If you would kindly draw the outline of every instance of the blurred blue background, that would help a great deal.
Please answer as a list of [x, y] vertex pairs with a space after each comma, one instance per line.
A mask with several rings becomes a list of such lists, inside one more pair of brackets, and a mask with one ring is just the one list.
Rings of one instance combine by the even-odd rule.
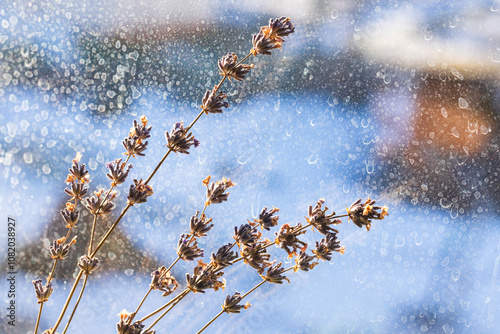
[[[48, 276], [52, 263], [47, 250], [53, 239], [66, 235], [59, 212], [67, 199], [64, 180], [76, 152], [81, 152], [91, 175], [90, 192], [108, 186], [104, 164], [123, 155], [122, 141], [134, 120], [145, 114], [153, 128], [145, 158], [133, 159], [131, 178], [146, 178], [166, 151], [164, 135], [179, 120], [187, 125], [197, 116], [203, 94], [220, 80], [216, 61], [229, 51], [244, 57], [251, 48], [251, 36], [272, 17], [290, 16], [296, 31], [286, 39], [281, 52], [249, 59], [256, 66], [245, 81], [223, 84], [231, 107], [222, 114], [203, 116], [192, 131], [202, 144], [189, 155], [170, 156], [151, 183], [156, 192], [146, 203], [130, 209], [114, 239], [102, 249], [101, 266], [92, 276], [69, 332], [76, 333], [114, 331], [121, 309], [134, 310], [149, 286], [150, 272], [175, 260], [178, 235], [186, 230], [191, 215], [203, 208], [205, 189], [201, 182], [209, 174], [214, 181], [226, 176], [236, 183], [226, 203], [210, 206], [206, 212], [216, 226], [201, 242], [207, 256], [232, 239], [233, 227], [255, 218], [263, 207], [279, 207], [280, 224], [304, 222], [308, 206], [325, 197], [326, 206], [340, 214], [357, 199], [370, 197], [390, 207], [387, 219], [374, 222], [369, 233], [344, 220], [338, 237], [347, 252], [306, 272], [290, 274], [291, 284], [265, 285], [247, 298], [253, 306], [240, 314], [220, 317], [206, 332], [213, 333], [496, 333], [500, 327], [500, 200], [499, 168], [500, 52], [500, 3], [496, 1], [428, 1], [414, 4], [391, 1], [384, 4], [374, 1], [120, 1], [23, 1], [0, 4], [0, 206], [3, 221], [12, 216], [17, 220], [17, 327], [6, 325], [7, 282], [2, 270], [1, 332], [32, 334], [38, 308], [31, 280]], [[158, 333], [194, 333], [217, 313], [227, 294], [247, 291], [261, 280], [253, 269], [240, 265], [226, 270], [227, 290], [191, 295], [157, 326]], [[42, 311], [41, 330], [53, 326], [74, 279], [76, 258], [83, 252], [92, 217], [85, 215], [77, 225], [78, 246], [55, 272], [54, 293]], [[173, 273], [182, 285], [195, 264], [179, 262]], [[143, 309], [144, 315], [166, 300], [153, 294]], [[125, 206], [127, 185], [119, 187], [118, 211]], [[271, 250], [274, 259], [292, 264], [277, 247]], [[303, 237], [310, 246], [322, 237], [310, 231]], [[6, 250], [7, 228], [0, 229], [0, 246]], [[101, 231], [113, 221], [104, 221]]]

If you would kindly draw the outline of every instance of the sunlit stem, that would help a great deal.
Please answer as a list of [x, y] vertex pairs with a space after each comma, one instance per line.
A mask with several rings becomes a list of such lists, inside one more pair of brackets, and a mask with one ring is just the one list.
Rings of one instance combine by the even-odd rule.
[[55, 325], [53, 327], [53, 333], [56, 333], [56, 330], [61, 322], [64, 315], [67, 309], [73, 295], [80, 280], [83, 273], [83, 269], [82, 271], [81, 269], [71, 289], [67, 299], [59, 316], [57, 320]]
[[[199, 334], [201, 333], [208, 327], [220, 316], [225, 312], [226, 312], [226, 310], [224, 307], [222, 311], [221, 311], [213, 318], [201, 329], [196, 333]], [[241, 295], [241, 300], [243, 299], [258, 288], [262, 285], [268, 281], [264, 280], [263, 280], [242, 296]]]
[[88, 274], [86, 274], [85, 277], [81, 291], [74, 307], [70, 317], [62, 333], [63, 334], [65, 334], [72, 320], [80, 301], [85, 289], [88, 277]]
[[153, 289], [153, 287], [150, 287], [146, 294], [144, 296], [137, 308], [130, 316], [128, 322], [130, 325], [133, 321], [133, 320], [147, 298], [150, 293]]
[[152, 329], [168, 312], [174, 307], [188, 294], [190, 290], [186, 289], [176, 298], [177, 300], [163, 313], [144, 331], [146, 332]]
[[58, 262], [58, 259], [55, 259], [52, 269], [47, 279], [47, 282], [50, 283], [52, 279], [53, 275], [55, 271], [56, 266]]
[[37, 332], [39, 325], [40, 320], [43, 307], [43, 301], [42, 303], [41, 301], [40, 306], [37, 318], [35, 327], [34, 332], [34, 334], [37, 334]]
[[161, 307], [147, 315], [141, 319], [140, 320], [141, 323], [158, 313], [160, 312], [169, 306], [174, 303], [180, 298], [184, 298], [185, 295], [191, 291], [188, 289], [186, 289], [182, 292], [176, 297], [171, 300]]

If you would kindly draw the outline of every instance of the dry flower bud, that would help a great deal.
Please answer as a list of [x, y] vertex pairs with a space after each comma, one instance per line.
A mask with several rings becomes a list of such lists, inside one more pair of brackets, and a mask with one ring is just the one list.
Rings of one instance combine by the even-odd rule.
[[111, 182], [111, 186], [115, 187], [120, 184], [124, 183], [130, 171], [133, 167], [132, 163], [127, 166], [126, 167], [124, 161], [122, 164], [122, 160], [121, 158], [110, 162], [106, 164], [106, 169], [107, 167], [110, 171], [105, 175], [113, 182]]
[[268, 210], [268, 208], [264, 207], [259, 215], [259, 219], [255, 219], [254, 222], [259, 224], [261, 228], [266, 230], [269, 231], [271, 227], [272, 227], [276, 226], [278, 222], [279, 216], [273, 216], [275, 213], [279, 211], [279, 209], [274, 207], [273, 208]]
[[238, 253], [234, 251], [231, 251], [233, 244], [229, 243], [225, 245], [224, 245], [218, 249], [217, 253], [212, 253], [211, 256], [211, 262], [215, 269], [221, 269], [226, 267], [230, 265], [232, 261], [238, 257]]
[[81, 256], [77, 264], [78, 267], [82, 270], [83, 270], [86, 275], [88, 275], [95, 269], [100, 265], [100, 261], [97, 257], [91, 258], [86, 255], [82, 255], [84, 256]]
[[296, 264], [294, 268], [295, 273], [297, 270], [308, 271], [313, 268], [319, 263], [317, 262], [312, 262], [315, 258], [314, 256], [310, 256], [306, 254], [307, 253], [301, 251], [295, 260]]
[[85, 184], [86, 183], [80, 183], [74, 181], [70, 183], [70, 187], [64, 189], [65, 193], [71, 196], [70, 200], [81, 200], [83, 196], [87, 194], [88, 189]]
[[229, 193], [224, 193], [227, 189], [236, 185], [230, 180], [223, 177], [222, 180], [216, 182], [212, 182], [209, 186], [208, 182], [205, 182], [206, 178], [203, 182], [207, 187], [207, 200], [204, 205], [216, 204], [221, 203], [227, 200]]
[[61, 215], [63, 219], [66, 224], [66, 227], [69, 228], [75, 227], [77, 222], [78, 222], [79, 216], [79, 210], [74, 209], [72, 210], [67, 207], [64, 209], [60, 211]]
[[185, 261], [192, 261], [197, 258], [204, 256], [204, 251], [198, 247], [196, 239], [188, 234], [181, 234], [178, 244], [177, 249], [177, 253], [180, 258]]
[[212, 91], [207, 90], [202, 100], [201, 108], [206, 114], [213, 113], [222, 113], [222, 108], [228, 108], [229, 106], [228, 102], [223, 100], [228, 96], [226, 94], [219, 92], [218, 94], [218, 88], [216, 85]]
[[[384, 217], [388, 215], [388, 207], [386, 206], [382, 207], [378, 206], [373, 206], [376, 201], [369, 198], [364, 202], [366, 203], [361, 203], [362, 199], [359, 199], [352, 204], [350, 208], [347, 208], [347, 212], [349, 216], [349, 219], [351, 219], [355, 225], [361, 228], [364, 226], [366, 227], [367, 231], [369, 231], [371, 226], [371, 220], [374, 219], [380, 220], [385, 218]], [[377, 212], [377, 210], [381, 210], [381, 212]]]
[[198, 218], [199, 212], [198, 210], [195, 215], [191, 217], [190, 224], [190, 234], [198, 238], [206, 236], [209, 231], [213, 228], [214, 224], [211, 224], [212, 220], [210, 217], [210, 219], [206, 219], [206, 215], [204, 213], [199, 217]]
[[243, 309], [247, 309], [251, 306], [248, 302], [244, 305], [240, 305], [238, 304], [242, 299], [242, 297], [240, 293], [237, 292], [233, 295], [228, 295], [225, 300], [222, 306], [223, 311], [229, 313], [240, 313], [242, 308]]
[[51, 284], [52, 283], [48, 282], [44, 285], [46, 286], [42, 286], [42, 281], [43, 280], [40, 279], [32, 281], [32, 282], [34, 286], [36, 297], [38, 301], [39, 304], [47, 301], [53, 291], [53, 287], [52, 289]]
[[71, 241], [70, 243], [66, 244], [65, 245], [66, 237], [63, 237], [59, 239], [53, 241], [53, 245], [49, 247], [49, 253], [52, 258], [61, 260], [65, 259], [69, 252], [70, 246], [71, 246], [76, 243], [76, 237], [77, 239], [76, 235]]
[[285, 276], [280, 274], [282, 274], [286, 270], [283, 268], [281, 268], [282, 264], [281, 261], [280, 263], [271, 265], [268, 269], [266, 275], [266, 276], [261, 275], [262, 278], [270, 283], [283, 284], [284, 279], [285, 280], [289, 283], [290, 283], [289, 279]]
[[237, 63], [238, 57], [233, 53], [228, 53], [227, 55], [223, 56], [221, 60], [218, 61], [218, 65], [220, 70], [219, 74], [223, 75], [228, 76], [229, 79], [233, 78], [238, 81], [244, 80], [246, 76], [255, 65], [239, 64]]
[[153, 194], [153, 188], [150, 186], [144, 183], [144, 182], [141, 178], [140, 180], [134, 179], [134, 184], [130, 186], [128, 198], [127, 196], [127, 202], [129, 205], [140, 204], [146, 202], [147, 202], [147, 198]]
[[174, 292], [178, 286], [178, 284], [174, 277], [171, 275], [170, 271], [167, 271], [166, 267], [163, 266], [156, 270], [151, 273], [152, 279], [150, 286], [152, 289], [164, 292], [161, 297], [167, 296]]
[[300, 235], [305, 233], [305, 230], [302, 230], [302, 224], [298, 223], [297, 225], [292, 227], [288, 223], [283, 225], [282, 225], [279, 232], [275, 232], [276, 237], [275, 242], [279, 247], [283, 249], [287, 252], [289, 257], [296, 255], [297, 248], [304, 252], [308, 245], [297, 238]]
[[182, 122], [177, 122], [172, 128], [171, 132], [165, 131], [165, 136], [167, 143], [167, 147], [174, 152], [179, 153], [189, 154], [189, 150], [191, 146], [198, 147], [200, 143], [199, 140], [195, 139], [192, 133], [186, 133], [187, 129], [185, 129]]

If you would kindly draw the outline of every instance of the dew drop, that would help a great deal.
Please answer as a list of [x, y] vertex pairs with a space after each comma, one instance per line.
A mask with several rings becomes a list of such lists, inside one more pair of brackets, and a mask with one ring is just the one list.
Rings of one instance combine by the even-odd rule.
[[464, 99], [465, 98], [459, 97], [458, 102], [458, 104], [461, 109], [465, 109], [469, 107], [469, 106], [468, 102]]
[[335, 9], [334, 8], [331, 12], [331, 17], [332, 19], [336, 19], [338, 16], [338, 11]]
[[396, 247], [403, 247], [405, 243], [405, 239], [403, 235], [399, 234], [400, 235], [397, 235], [395, 243]]

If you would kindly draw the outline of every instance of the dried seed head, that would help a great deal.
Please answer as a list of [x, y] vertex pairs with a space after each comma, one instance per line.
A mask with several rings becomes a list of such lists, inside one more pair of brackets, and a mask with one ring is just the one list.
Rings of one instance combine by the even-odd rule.
[[145, 139], [149, 138], [152, 127], [151, 126], [147, 127], [147, 118], [144, 116], [142, 116], [140, 125], [135, 119], [131, 129], [128, 136], [122, 142], [123, 145], [126, 151], [125, 154], [135, 157], [135, 155], [142, 156], [146, 155], [143, 153], [147, 148], [148, 143]]
[[223, 177], [222, 180], [209, 184], [210, 176], [208, 176], [202, 183], [207, 186], [207, 200], [205, 203], [206, 207], [211, 204], [216, 204], [221, 203], [227, 200], [229, 193], [224, 193], [227, 189], [236, 185], [230, 180]]
[[147, 198], [153, 194], [153, 188], [145, 183], [142, 179], [138, 180], [134, 178], [134, 184], [130, 186], [129, 190], [129, 194], [127, 198], [127, 203], [130, 205], [139, 204], [147, 202]]
[[240, 305], [238, 304], [242, 299], [241, 294], [237, 292], [233, 295], [228, 295], [225, 300], [222, 306], [223, 311], [229, 313], [240, 313], [242, 308], [243, 309], [247, 309], [251, 306], [248, 302], [244, 305]]
[[152, 279], [150, 286], [152, 289], [157, 290], [164, 292], [162, 295], [164, 297], [169, 295], [175, 291], [178, 286], [178, 284], [174, 277], [170, 275], [172, 274], [163, 266], [156, 270], [151, 273]]
[[271, 227], [272, 227], [276, 226], [278, 222], [279, 216], [273, 216], [275, 213], [279, 211], [279, 209], [274, 207], [273, 208], [268, 210], [268, 208], [264, 207], [259, 215], [259, 219], [255, 219], [254, 222], [259, 224], [261, 228], [266, 230], [269, 231]]
[[76, 237], [77, 239], [76, 235], [71, 241], [70, 243], [66, 244], [65, 245], [66, 237], [63, 237], [59, 239], [53, 241], [53, 245], [49, 247], [49, 253], [52, 258], [61, 260], [65, 259], [69, 252], [70, 246], [72, 246], [75, 242], [76, 244]]
[[274, 263], [267, 261], [270, 259], [270, 255], [261, 243], [258, 243], [250, 245], [241, 245], [241, 255], [244, 259], [244, 262], [253, 268], [256, 269], [259, 274], [262, 274], [266, 268], [272, 265]]
[[322, 259], [324, 261], [331, 261], [333, 251], [336, 251], [342, 254], [346, 251], [343, 246], [340, 246], [340, 242], [337, 238], [336, 233], [327, 233], [325, 237], [318, 242], [316, 242], [316, 249], [312, 251], [318, 259]]
[[198, 247], [196, 239], [188, 234], [181, 234], [178, 244], [177, 249], [177, 253], [180, 258], [185, 261], [192, 261], [197, 258], [204, 256], [204, 251]]
[[294, 32], [294, 27], [289, 18], [283, 17], [274, 19], [270, 19], [269, 26], [262, 26], [258, 34], [254, 34], [252, 39], [253, 47], [250, 52], [255, 56], [258, 54], [269, 55], [271, 54], [271, 50], [277, 48], [281, 49], [281, 47], [284, 42], [283, 38]]
[[338, 230], [332, 228], [330, 225], [336, 225], [341, 223], [342, 221], [338, 219], [334, 219], [335, 211], [328, 215], [325, 212], [329, 209], [326, 207], [322, 210], [322, 206], [326, 200], [320, 198], [314, 208], [310, 205], [308, 211], [309, 217], [305, 219], [313, 226], [313, 230], [315, 227], [321, 234], [325, 235], [333, 232], [338, 233]]
[[165, 133], [167, 143], [167, 147], [174, 152], [179, 153], [189, 154], [189, 150], [191, 146], [198, 147], [200, 143], [191, 133], [186, 133], [187, 129], [184, 128], [182, 121], [178, 123], [174, 124], [170, 133], [167, 130]]
[[132, 324], [129, 324], [130, 322], [131, 317], [133, 313], [128, 312], [124, 309], [117, 315], [121, 318], [117, 324], [117, 328], [118, 334], [141, 334], [142, 329], [145, 327], [140, 321], [136, 321]]
[[223, 56], [221, 60], [218, 61], [218, 65], [220, 70], [220, 74], [223, 75], [228, 76], [229, 79], [233, 78], [238, 81], [244, 80], [246, 76], [255, 65], [239, 64], [237, 63], [238, 57], [233, 53], [228, 53], [227, 55]]
[[298, 223], [297, 225], [292, 227], [288, 223], [283, 225], [282, 225], [279, 232], [275, 232], [276, 237], [275, 242], [279, 247], [283, 249], [287, 252], [289, 257], [295, 256], [298, 248], [302, 251], [305, 251], [308, 245], [297, 238], [300, 235], [305, 233], [305, 230], [302, 230], [302, 224]]
[[[373, 206], [376, 201], [369, 198], [364, 202], [366, 203], [361, 203], [361, 199], [359, 199], [352, 204], [350, 208], [347, 208], [347, 212], [349, 216], [349, 219], [351, 219], [355, 225], [361, 228], [364, 226], [366, 227], [367, 231], [369, 231], [371, 226], [371, 220], [374, 219], [380, 220], [385, 218], [384, 217], [388, 215], [388, 207], [386, 206], [382, 207], [378, 206]], [[377, 210], [382, 210], [378, 213]]]
[[315, 258], [314, 256], [310, 256], [306, 254], [307, 253], [301, 251], [295, 260], [296, 264], [294, 268], [295, 272], [299, 270], [308, 271], [313, 268], [319, 263], [317, 262], [312, 262]]
[[207, 265], [200, 261], [198, 266], [194, 268], [194, 275], [186, 274], [187, 288], [196, 293], [199, 292], [204, 293], [206, 289], [214, 289], [215, 292], [220, 288], [225, 289], [225, 280], [219, 281], [219, 279], [223, 274], [222, 270], [216, 273], [212, 270], [207, 268]]
[[90, 176], [88, 172], [85, 167], [85, 164], [79, 164], [82, 155], [78, 152], [76, 156], [73, 160], [73, 164], [69, 170], [70, 174], [68, 174], [66, 181], [68, 184], [73, 182], [82, 183], [86, 183], [90, 182]]
[[53, 291], [53, 289], [50, 282], [46, 282], [45, 286], [42, 286], [42, 281], [43, 280], [40, 279], [32, 281], [32, 282], [34, 286], [36, 297], [37, 299], [39, 304], [47, 301]]
[[202, 100], [202, 104], [200, 108], [207, 114], [212, 113], [222, 113], [222, 108], [228, 108], [229, 106], [228, 102], [223, 100], [228, 96], [222, 92], [218, 92], [218, 88], [216, 85], [212, 91], [207, 90]]
[[109, 215], [115, 206], [112, 201], [116, 196], [116, 191], [111, 191], [107, 196], [103, 196], [104, 192], [104, 189], [94, 192], [94, 196], [90, 197], [84, 198], [86, 208], [93, 214], [103, 217]]
[[229, 243], [225, 245], [224, 245], [218, 249], [217, 253], [212, 253], [211, 256], [211, 262], [213, 266], [216, 270], [222, 269], [230, 265], [232, 261], [238, 257], [238, 253], [234, 251], [231, 251], [233, 244]]
[[111, 186], [115, 187], [119, 185], [120, 184], [124, 183], [130, 171], [133, 167], [132, 163], [125, 167], [125, 163], [121, 163], [122, 159], [121, 158], [110, 162], [106, 164], [106, 167], [110, 170], [106, 175], [112, 182], [111, 181]]
[[64, 189], [65, 193], [71, 196], [70, 201], [75, 200], [81, 200], [87, 193], [88, 189], [85, 183], [81, 183], [74, 181], [70, 183], [70, 187]]
[[78, 222], [79, 216], [79, 210], [77, 210], [70, 206], [70, 208], [68, 208], [68, 206], [60, 212], [63, 219], [66, 224], [66, 227], [69, 228], [75, 227], [77, 222]]
[[206, 236], [209, 231], [213, 228], [214, 224], [211, 224], [212, 220], [210, 217], [210, 219], [206, 219], [206, 215], [204, 213], [199, 217], [198, 218], [199, 212], [198, 210], [195, 215], [191, 217], [190, 224], [190, 234], [198, 238]]
[[235, 231], [233, 237], [236, 241], [238, 245], [253, 245], [257, 243], [260, 239], [262, 235], [262, 233], [258, 232], [256, 227], [253, 227], [249, 224], [242, 224], [239, 228], [235, 226], [234, 231]]
[[77, 264], [78, 267], [82, 270], [83, 270], [86, 275], [88, 275], [95, 269], [100, 265], [100, 261], [97, 257], [91, 258], [86, 255], [82, 255], [84, 256], [81, 256]]
[[289, 283], [290, 283], [289, 279], [285, 276], [281, 274], [285, 272], [285, 269], [281, 268], [282, 264], [281, 261], [280, 263], [271, 265], [268, 269], [266, 275], [266, 276], [261, 275], [262, 278], [270, 283], [283, 284], [284, 279], [285, 280]]

